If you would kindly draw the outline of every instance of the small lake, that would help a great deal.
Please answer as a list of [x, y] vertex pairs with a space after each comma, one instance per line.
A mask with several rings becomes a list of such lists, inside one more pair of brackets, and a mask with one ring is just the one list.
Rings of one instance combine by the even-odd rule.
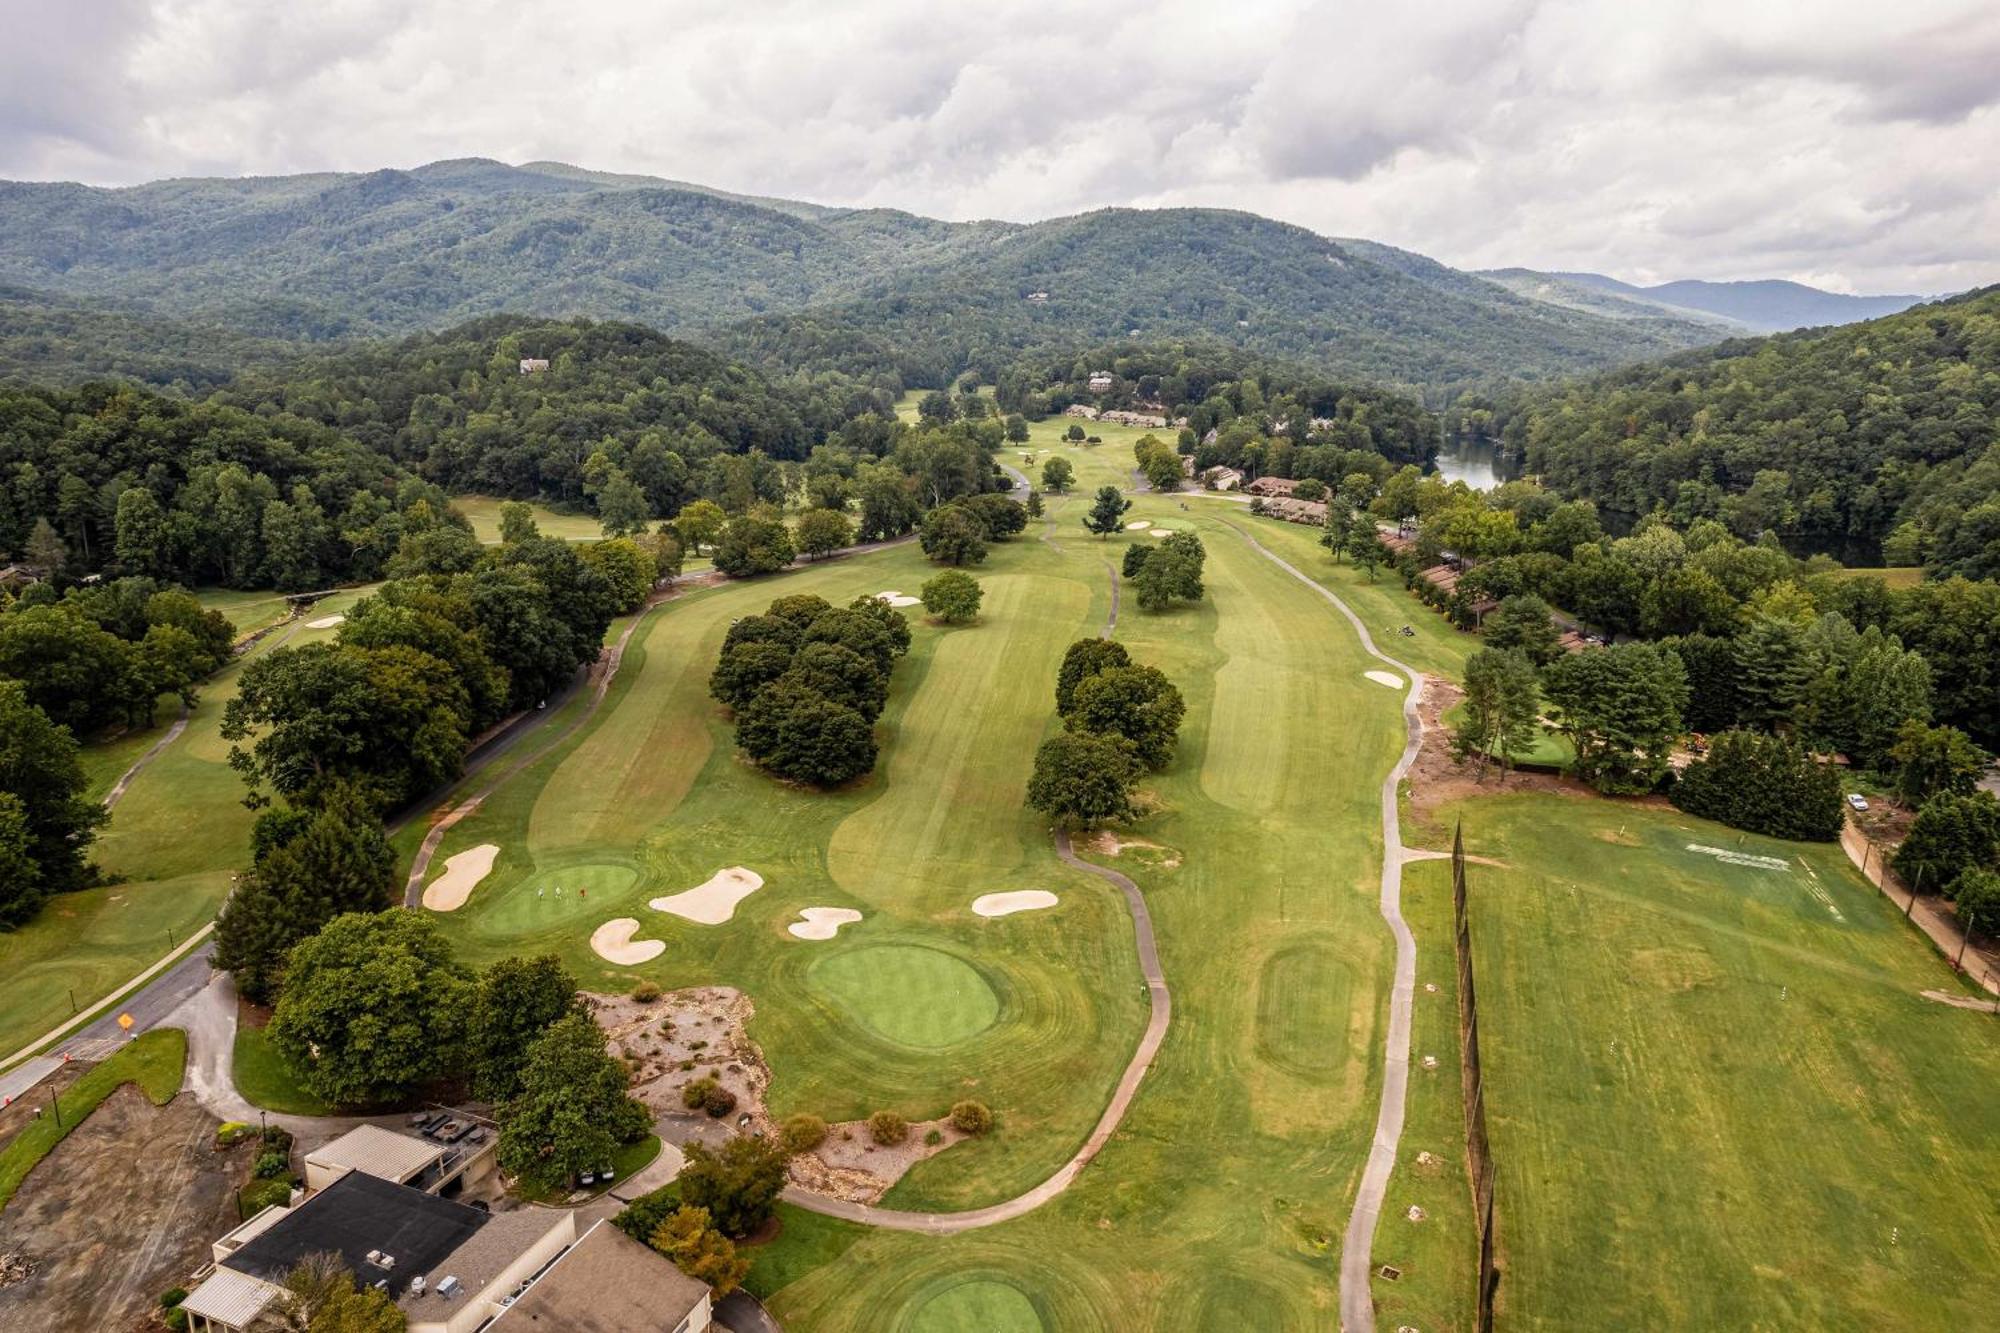
[[1504, 459], [1497, 443], [1489, 440], [1462, 437], [1447, 439], [1435, 458], [1435, 470], [1447, 483], [1461, 481], [1474, 490], [1489, 491], [1519, 475], [1519, 470]]

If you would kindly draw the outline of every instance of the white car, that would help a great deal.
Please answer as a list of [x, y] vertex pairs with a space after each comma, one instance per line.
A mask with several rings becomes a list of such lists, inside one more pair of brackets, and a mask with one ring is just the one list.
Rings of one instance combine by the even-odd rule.
[[1865, 812], [1870, 808], [1866, 799], [1860, 793], [1849, 793], [1846, 799], [1850, 807], [1856, 811]]

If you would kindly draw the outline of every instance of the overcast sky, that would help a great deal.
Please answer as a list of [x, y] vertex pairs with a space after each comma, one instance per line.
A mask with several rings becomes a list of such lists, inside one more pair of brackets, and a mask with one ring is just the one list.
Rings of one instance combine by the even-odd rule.
[[1281, 0], [990, 0], [970, 7], [903, 0], [627, 0], [623, 3], [468, 0], [0, 0], [0, 177], [130, 184], [165, 176], [374, 169], [465, 156], [561, 161], [836, 204], [893, 206], [942, 217], [1030, 220], [1112, 205], [1224, 205], [1416, 249], [1456, 265], [1592, 269], [1634, 280], [1783, 276], [1842, 290], [1940, 292], [2000, 281], [2000, 4], [1993, 0], [1588, 0], [1393, 0], [1318, 4]]

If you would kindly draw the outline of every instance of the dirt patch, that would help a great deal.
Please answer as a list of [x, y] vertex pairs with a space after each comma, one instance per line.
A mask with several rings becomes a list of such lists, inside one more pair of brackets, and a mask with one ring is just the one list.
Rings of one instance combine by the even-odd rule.
[[210, 1259], [210, 1243], [238, 1222], [233, 1189], [247, 1175], [252, 1145], [247, 1142], [222, 1153], [212, 1147], [217, 1120], [185, 1096], [156, 1108], [132, 1085], [117, 1090], [33, 1170], [0, 1218], [0, 1253], [16, 1255], [31, 1271], [0, 1292], [0, 1327], [82, 1333], [140, 1326], [162, 1290], [177, 1284], [191, 1286], [191, 1274]]
[[1131, 858], [1159, 868], [1172, 869], [1181, 865], [1182, 857], [1179, 851], [1153, 842], [1133, 838], [1122, 839], [1109, 830], [1097, 833], [1085, 844], [1089, 849], [1110, 857], [1123, 857], [1129, 854]]
[[1450, 833], [1437, 818], [1440, 808], [1477, 796], [1528, 791], [1552, 793], [1588, 799], [1598, 795], [1584, 784], [1558, 775], [1515, 771], [1503, 776], [1498, 764], [1488, 763], [1482, 780], [1476, 759], [1461, 763], [1451, 755], [1451, 736], [1441, 718], [1462, 700], [1465, 692], [1452, 681], [1426, 674], [1417, 710], [1423, 733], [1420, 749], [1407, 777], [1410, 810], [1416, 823], [1423, 826], [1422, 836], [1410, 841], [1447, 842]]
[[1663, 990], [1685, 992], [1714, 982], [1720, 975], [1715, 963], [1707, 954], [1692, 950], [1662, 947], [1636, 950], [1631, 957], [1629, 971], [1634, 979]]
[[[737, 1098], [736, 1108], [720, 1121], [733, 1132], [776, 1135], [778, 1128], [765, 1103], [771, 1074], [760, 1050], [745, 1031], [755, 1007], [746, 995], [730, 987], [699, 987], [664, 993], [659, 1000], [644, 1004], [625, 995], [585, 994], [614, 1054], [624, 1059], [633, 1073], [632, 1094], [659, 1117], [687, 1117], [681, 1089], [696, 1079], [710, 1076]], [[944, 1120], [911, 1123], [909, 1140], [892, 1148], [874, 1145], [862, 1121], [829, 1124], [827, 1141], [816, 1151], [793, 1157], [790, 1172], [794, 1184], [831, 1197], [866, 1203], [876, 1202], [911, 1166], [967, 1137]], [[923, 1142], [934, 1129], [939, 1134], [937, 1144]], [[711, 1138], [697, 1131], [688, 1137]]]

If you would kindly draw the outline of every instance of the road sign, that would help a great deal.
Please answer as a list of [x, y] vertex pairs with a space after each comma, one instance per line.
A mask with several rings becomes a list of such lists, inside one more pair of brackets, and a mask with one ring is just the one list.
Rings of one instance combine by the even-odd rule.
[[119, 1015], [117, 1019], [117, 1023], [122, 1030], [129, 1032], [134, 1025], [135, 1021], [130, 1013], [126, 1012]]

